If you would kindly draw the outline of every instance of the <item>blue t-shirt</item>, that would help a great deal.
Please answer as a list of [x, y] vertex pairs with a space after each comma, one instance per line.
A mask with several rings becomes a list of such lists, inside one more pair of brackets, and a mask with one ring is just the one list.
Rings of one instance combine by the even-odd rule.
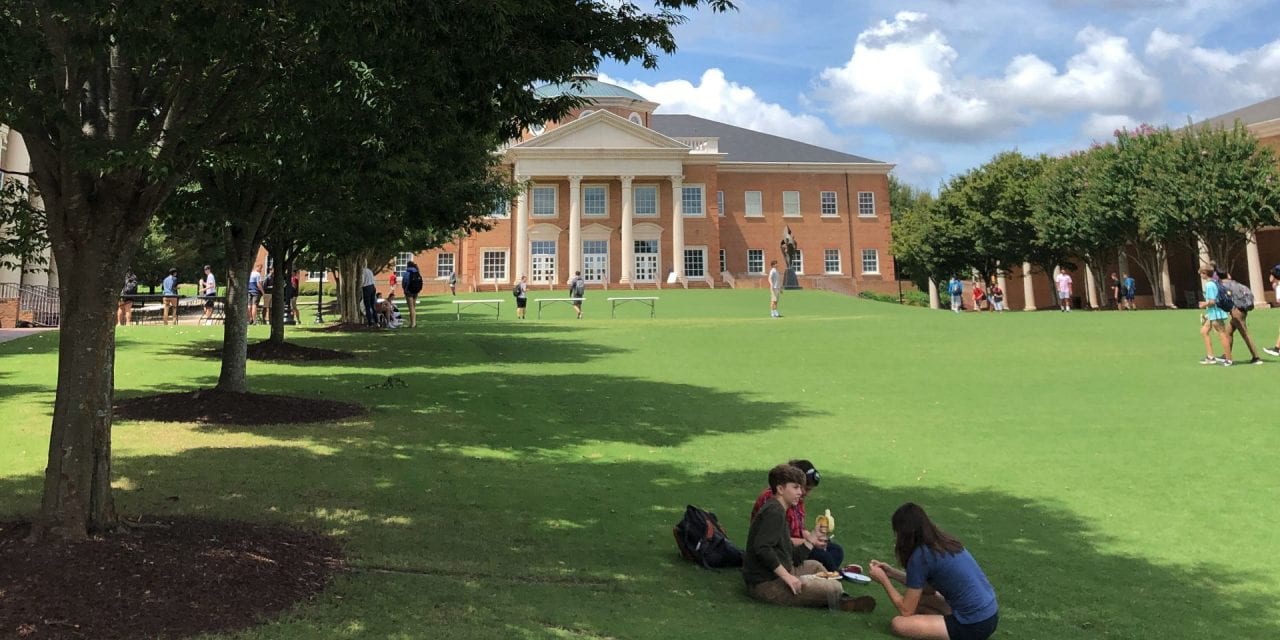
[[162, 281], [162, 294], [168, 296], [174, 296], [178, 295], [176, 288], [177, 286], [177, 276], [169, 275]]
[[1123, 281], [1123, 287], [1125, 294], [1130, 296], [1134, 295], [1136, 287], [1136, 283], [1134, 278], [1130, 277], [1126, 277]]
[[1219, 286], [1217, 282], [1213, 280], [1209, 280], [1205, 282], [1203, 291], [1205, 300], [1213, 303], [1205, 309], [1205, 315], [1210, 320], [1226, 320], [1229, 316], [1228, 312], [1224, 311], [1216, 306], [1216, 302], [1218, 294]]
[[260, 283], [261, 275], [255, 271], [250, 274], [248, 285], [248, 292], [251, 294], [261, 294]]
[[957, 621], [963, 624], [971, 624], [983, 621], [997, 613], [998, 607], [994, 590], [983, 572], [966, 548], [955, 554], [940, 554], [926, 546], [920, 546], [911, 554], [906, 567], [906, 586], [911, 589], [923, 589], [927, 584], [942, 594], [950, 606]]

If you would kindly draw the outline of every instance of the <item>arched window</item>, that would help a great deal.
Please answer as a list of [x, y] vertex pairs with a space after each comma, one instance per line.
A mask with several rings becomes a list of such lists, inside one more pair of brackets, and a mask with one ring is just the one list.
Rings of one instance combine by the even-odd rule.
[[541, 124], [534, 124], [529, 127], [529, 133], [533, 136], [538, 136], [542, 134], [545, 130], [545, 126]]
[[629, 121], [638, 125], [643, 125], [643, 121], [642, 117], [639, 113], [633, 112], [628, 117]]
[[584, 118], [590, 115], [595, 112], [592, 110], [588, 109], [580, 112], [579, 118]]

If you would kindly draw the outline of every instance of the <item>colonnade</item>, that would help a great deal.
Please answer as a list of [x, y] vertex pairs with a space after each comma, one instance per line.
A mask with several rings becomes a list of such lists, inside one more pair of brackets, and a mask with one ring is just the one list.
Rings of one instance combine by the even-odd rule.
[[[24, 188], [29, 186], [30, 158], [21, 134], [12, 128], [0, 127], [0, 134], [5, 136], [0, 155], [0, 171], [3, 175], [3, 185], [11, 181], [20, 183]], [[45, 286], [57, 286], [57, 278], [50, 249], [46, 247], [43, 264], [23, 265], [28, 268], [0, 266], [0, 284], [15, 284]], [[0, 229], [0, 233], [4, 233], [4, 229]]]

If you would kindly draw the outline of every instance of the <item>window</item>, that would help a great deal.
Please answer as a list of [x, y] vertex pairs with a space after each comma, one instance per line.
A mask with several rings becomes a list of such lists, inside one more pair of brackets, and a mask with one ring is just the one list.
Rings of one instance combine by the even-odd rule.
[[535, 137], [541, 135], [545, 130], [545, 126], [542, 124], [534, 124], [529, 127], [529, 131], [531, 135]]
[[865, 274], [879, 274], [878, 252], [876, 249], [862, 249], [862, 272]]
[[682, 186], [682, 197], [683, 215], [687, 217], [697, 217], [705, 215], [703, 189], [702, 185]]
[[602, 283], [607, 282], [609, 261], [607, 240], [586, 240], [582, 241], [583, 249], [583, 257], [582, 270], [584, 279], [588, 282]]
[[787, 217], [796, 217], [801, 215], [800, 206], [800, 195], [799, 191], [783, 191], [783, 215]]
[[717, 202], [718, 216], [725, 217], [725, 196], [723, 190], [719, 190], [717, 193]]
[[414, 254], [411, 252], [401, 252], [396, 255], [394, 266], [394, 272], [397, 278], [403, 280], [404, 276], [406, 272], [408, 263], [413, 260]]
[[532, 265], [531, 270], [531, 281], [537, 283], [547, 283], [555, 281], [556, 271], [556, 240], [536, 240], [531, 242]]
[[634, 211], [634, 215], [638, 217], [654, 217], [658, 215], [658, 187], [653, 185], [636, 186], [633, 191]]
[[719, 249], [719, 268], [721, 273], [727, 272], [726, 263], [726, 249]]
[[588, 109], [580, 111], [579, 119], [584, 118], [594, 113], [594, 111], [589, 109]]
[[876, 216], [874, 192], [858, 192], [858, 214], [863, 217]]
[[643, 125], [643, 121], [641, 115], [637, 113], [633, 112], [629, 115], [628, 120], [631, 122], [638, 125]]
[[[327, 277], [327, 272], [317, 271], [308, 271], [307, 276], [307, 282], [325, 282]], [[266, 274], [262, 274], [264, 278]]]
[[495, 203], [493, 208], [490, 213], [490, 217], [497, 218], [509, 218], [509, 202], [505, 199], [500, 199]]
[[824, 252], [824, 272], [828, 274], [838, 274], [842, 272], [840, 253], [840, 249], [826, 249]]
[[507, 280], [507, 252], [504, 248], [500, 250], [484, 250], [482, 253], [482, 280], [492, 282], [503, 282]]
[[554, 217], [557, 215], [557, 187], [553, 186], [535, 186], [533, 189], [533, 216]]
[[834, 216], [838, 216], [837, 193], [834, 191], [823, 191], [820, 193], [821, 207], [820, 212], [822, 216], [827, 217]]
[[607, 216], [608, 187], [604, 185], [592, 185], [583, 187], [583, 214], [587, 216]]
[[758, 191], [747, 191], [744, 193], [745, 201], [745, 216], [750, 217], [763, 217], [762, 202], [762, 192]]
[[684, 274], [686, 278], [706, 278], [706, 273], [705, 263], [706, 259], [706, 248], [686, 248], [684, 251]]
[[789, 267], [797, 274], [804, 274], [803, 265], [803, 250], [797, 250], [797, 251], [790, 261]]
[[446, 278], [452, 274], [455, 270], [455, 258], [453, 253], [440, 253], [437, 257], [437, 278]]
[[764, 274], [764, 251], [761, 249], [749, 249], [747, 259], [747, 268], [748, 274]]

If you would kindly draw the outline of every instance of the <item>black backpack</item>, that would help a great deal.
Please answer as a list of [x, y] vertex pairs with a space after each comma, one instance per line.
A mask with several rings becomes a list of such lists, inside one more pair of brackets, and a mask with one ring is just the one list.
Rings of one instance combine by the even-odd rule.
[[1220, 280], [1216, 283], [1217, 293], [1215, 305], [1219, 310], [1230, 313], [1234, 306], [1230, 290]]
[[423, 280], [420, 272], [416, 270], [412, 270], [407, 272], [406, 281], [404, 287], [404, 291], [413, 295], [417, 295], [423, 288]]
[[743, 563], [743, 554], [728, 538], [714, 513], [709, 512], [688, 504], [684, 517], [672, 528], [678, 550], [683, 558], [709, 569], [714, 568], [740, 567]]

